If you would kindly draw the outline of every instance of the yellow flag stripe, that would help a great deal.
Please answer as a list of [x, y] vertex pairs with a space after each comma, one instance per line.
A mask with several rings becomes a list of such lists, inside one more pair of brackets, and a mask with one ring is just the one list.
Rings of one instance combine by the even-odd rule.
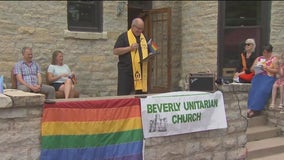
[[142, 124], [140, 116], [139, 118], [133, 118], [120, 120], [108, 121], [85, 122], [44, 122], [42, 125], [42, 136], [57, 135], [90, 135], [97, 134], [112, 133], [116, 132], [132, 130], [137, 129], [142, 129]]

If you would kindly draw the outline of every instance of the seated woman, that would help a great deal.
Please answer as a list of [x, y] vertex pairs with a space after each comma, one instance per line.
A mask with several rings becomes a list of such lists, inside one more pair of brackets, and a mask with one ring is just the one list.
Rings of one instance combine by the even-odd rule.
[[253, 64], [256, 57], [255, 58], [255, 53], [254, 55], [256, 45], [254, 39], [247, 39], [245, 42], [245, 46], [244, 53], [243, 51], [240, 55], [240, 61], [239, 65], [236, 69], [236, 73], [234, 75], [234, 82], [246, 83], [250, 83], [254, 75], [254, 73], [253, 71], [252, 73], [250, 69], [252, 65]]
[[56, 91], [63, 91], [65, 96], [65, 99], [72, 98], [74, 98], [74, 92], [75, 94], [74, 87], [74, 80], [72, 80], [75, 76], [74, 74], [67, 65], [63, 63], [63, 54], [61, 51], [57, 50], [58, 51], [54, 51], [52, 57], [52, 61], [47, 70], [47, 82], [54, 87]]
[[248, 106], [247, 117], [250, 118], [255, 116], [261, 112], [264, 108], [268, 101], [271, 95], [272, 87], [274, 83], [276, 80], [276, 75], [278, 71], [279, 66], [277, 57], [272, 55], [272, 51], [273, 49], [272, 45], [268, 44], [270, 45], [265, 46], [263, 52], [263, 56], [261, 56], [257, 57], [251, 69], [251, 70], [255, 72], [255, 75], [253, 79], [252, 78], [251, 87], [248, 96]]
[[279, 69], [278, 73], [279, 77], [275, 82], [273, 85], [271, 101], [269, 108], [269, 109], [273, 110], [275, 107], [275, 103], [277, 94], [277, 90], [279, 87], [280, 95], [280, 102], [278, 106], [279, 109], [282, 109], [283, 107], [283, 94], [284, 78], [284, 51], [281, 55], [279, 63]]

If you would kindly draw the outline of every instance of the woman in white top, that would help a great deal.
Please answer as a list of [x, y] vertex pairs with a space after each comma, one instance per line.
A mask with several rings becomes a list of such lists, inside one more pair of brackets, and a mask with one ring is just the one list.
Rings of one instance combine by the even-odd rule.
[[63, 91], [65, 95], [65, 99], [70, 98], [74, 98], [74, 91], [73, 93], [74, 87], [74, 82], [72, 81], [72, 77], [75, 76], [74, 74], [67, 65], [63, 63], [63, 54], [61, 51], [57, 50], [55, 52], [54, 50], [52, 57], [52, 61], [47, 70], [47, 79], [48, 83], [54, 87], [56, 91]]

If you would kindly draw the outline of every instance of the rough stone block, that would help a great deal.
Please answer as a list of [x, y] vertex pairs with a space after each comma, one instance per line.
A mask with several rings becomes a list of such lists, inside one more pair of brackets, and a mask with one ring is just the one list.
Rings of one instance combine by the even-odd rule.
[[45, 96], [43, 94], [35, 93], [25, 92], [20, 90], [14, 89], [6, 89], [5, 91], [4, 89], [4, 94], [12, 99], [13, 103], [13, 107], [16, 107], [39, 106], [43, 105], [45, 100]]
[[7, 108], [12, 107], [13, 104], [11, 98], [3, 94], [0, 94], [0, 108]]
[[0, 116], [1, 119], [7, 119], [20, 118], [24, 118], [28, 117], [28, 112], [27, 114], [28, 109], [26, 108], [18, 108], [14, 109], [8, 108], [10, 109], [1, 109]]

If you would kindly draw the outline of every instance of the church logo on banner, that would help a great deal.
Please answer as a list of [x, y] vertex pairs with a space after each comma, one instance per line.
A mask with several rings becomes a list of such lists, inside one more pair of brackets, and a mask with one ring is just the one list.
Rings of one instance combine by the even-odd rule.
[[144, 138], [164, 136], [174, 135], [209, 130], [227, 128], [227, 124], [225, 110], [224, 106], [223, 95], [219, 90], [214, 93], [194, 91], [181, 91], [179, 92], [173, 92], [155, 95], [140, 99], [141, 103], [141, 110]]

